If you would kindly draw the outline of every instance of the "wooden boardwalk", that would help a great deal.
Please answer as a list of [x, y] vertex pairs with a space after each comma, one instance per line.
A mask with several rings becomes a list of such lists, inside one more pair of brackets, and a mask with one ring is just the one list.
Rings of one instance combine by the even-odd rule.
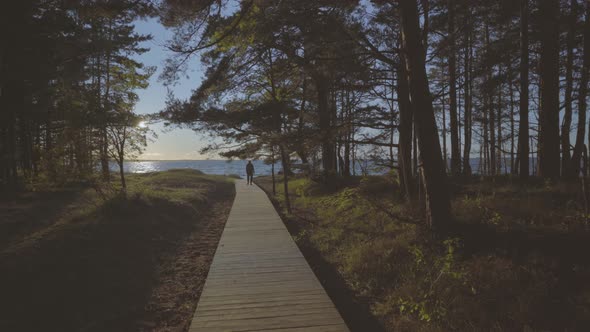
[[217, 249], [194, 316], [189, 331], [193, 332], [200, 331], [214, 332], [219, 331], [303, 331], [333, 332], [348, 331], [347, 327], [330, 299], [305, 260], [265, 193], [255, 185], [249, 187], [244, 180], [237, 180], [236, 185], [236, 197]]

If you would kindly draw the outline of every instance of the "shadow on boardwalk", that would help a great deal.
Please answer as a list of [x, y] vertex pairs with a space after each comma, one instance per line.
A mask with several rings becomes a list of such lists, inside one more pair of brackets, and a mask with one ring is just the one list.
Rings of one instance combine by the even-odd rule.
[[[347, 286], [345, 281], [334, 267], [324, 259], [320, 253], [311, 246], [304, 242], [298, 242], [297, 245], [327, 293], [334, 303], [351, 332], [384, 332], [385, 330], [381, 324], [370, 312], [369, 308], [358, 300]], [[303, 228], [301, 224], [303, 221], [295, 216], [288, 216], [283, 213], [283, 209], [280, 205], [277, 200], [272, 198], [272, 192], [269, 192], [267, 187], [264, 183], [259, 183], [260, 179], [255, 179], [255, 181], [265, 192], [270, 199], [274, 207], [279, 213], [287, 228], [291, 236], [296, 236]]]
[[245, 181], [236, 181], [236, 197], [213, 261], [191, 326], [190, 331], [234, 331], [282, 329], [291, 331], [344, 332], [349, 331], [333, 304], [288, 232], [285, 226], [265, 193], [256, 186], [247, 186]]

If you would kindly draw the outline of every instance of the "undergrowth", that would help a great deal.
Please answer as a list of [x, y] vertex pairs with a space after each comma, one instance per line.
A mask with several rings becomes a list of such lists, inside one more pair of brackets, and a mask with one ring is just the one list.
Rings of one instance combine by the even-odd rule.
[[[590, 326], [590, 288], [583, 280], [590, 276], [590, 269], [584, 257], [572, 257], [569, 263], [560, 262], [560, 252], [552, 256], [534, 248], [534, 243], [525, 237], [538, 231], [553, 231], [562, 234], [572, 230], [583, 230], [586, 224], [578, 197], [571, 185], [543, 183], [526, 188], [509, 183], [491, 183], [486, 180], [467, 184], [455, 184], [453, 196], [453, 208], [459, 225], [474, 225], [485, 227], [483, 235], [461, 231], [447, 238], [435, 240], [424, 227], [420, 209], [402, 203], [397, 182], [393, 175], [381, 177], [356, 178], [344, 186], [318, 183], [306, 178], [296, 178], [289, 183], [294, 210], [287, 222], [300, 224], [300, 232], [293, 236], [300, 246], [310, 246], [318, 250], [328, 263], [335, 266], [355, 295], [366, 302], [387, 331], [510, 330], [583, 330]], [[490, 244], [480, 240], [488, 235], [500, 237], [515, 230], [522, 231], [524, 240], [517, 236], [513, 242], [496, 241]], [[269, 188], [269, 179], [258, 178], [257, 182], [264, 187]], [[277, 199], [282, 202], [282, 186], [277, 186]]]
[[[230, 179], [205, 175], [190, 169], [128, 176], [128, 191], [124, 195], [115, 183], [99, 183], [78, 193], [79, 199], [71, 201], [70, 207], [57, 211], [51, 219], [41, 211], [34, 217], [38, 225], [29, 232], [20, 232], [0, 248], [0, 309], [4, 314], [0, 320], [0, 331], [38, 330], [65, 331], [140, 331], [149, 330], [179, 330], [189, 323], [194, 307], [186, 309], [185, 305], [196, 305], [197, 290], [202, 286], [208, 265], [197, 261], [213, 253], [224, 222], [214, 212], [223, 205], [229, 207], [235, 192]], [[155, 298], [154, 291], [158, 289], [171, 289], [180, 295], [174, 297]], [[152, 300], [159, 307], [148, 307]], [[185, 283], [173, 284], [178, 279]]]

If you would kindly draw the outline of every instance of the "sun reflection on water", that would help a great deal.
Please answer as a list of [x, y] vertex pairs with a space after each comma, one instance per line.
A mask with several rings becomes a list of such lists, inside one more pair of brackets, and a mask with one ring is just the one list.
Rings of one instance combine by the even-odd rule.
[[128, 172], [133, 173], [143, 173], [154, 172], [159, 170], [159, 168], [155, 162], [151, 161], [135, 161], [127, 164], [128, 166]]

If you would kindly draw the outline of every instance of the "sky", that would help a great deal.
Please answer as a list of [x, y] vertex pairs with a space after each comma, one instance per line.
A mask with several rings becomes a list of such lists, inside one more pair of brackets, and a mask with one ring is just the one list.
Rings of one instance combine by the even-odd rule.
[[[153, 39], [144, 43], [143, 47], [150, 48], [148, 52], [135, 58], [147, 66], [154, 66], [158, 68], [151, 78], [149, 87], [144, 90], [138, 90], [139, 101], [136, 106], [135, 111], [139, 114], [149, 114], [158, 112], [164, 108], [168, 89], [172, 90], [175, 96], [184, 99], [189, 97], [194, 89], [198, 88], [203, 78], [203, 72], [198, 58], [192, 59], [186, 75], [181, 75], [181, 79], [174, 86], [166, 87], [158, 78], [164, 66], [164, 62], [171, 54], [164, 46], [174, 33], [161, 26], [156, 18], [135, 21], [135, 31], [142, 34], [151, 34]], [[149, 127], [159, 136], [149, 143], [145, 151], [139, 158], [146, 160], [187, 160], [220, 159], [217, 155], [203, 155], [198, 151], [208, 143], [208, 137], [196, 133], [189, 129], [165, 128], [162, 123], [157, 124], [150, 124]], [[472, 148], [472, 158], [479, 148], [475, 142]]]
[[[166, 87], [158, 78], [164, 66], [164, 61], [171, 54], [164, 46], [167, 40], [172, 36], [172, 32], [166, 29], [158, 23], [157, 19], [135, 21], [135, 31], [141, 34], [151, 34], [153, 39], [144, 43], [144, 47], [151, 50], [135, 58], [147, 66], [154, 66], [158, 69], [151, 78], [149, 87], [144, 90], [138, 90], [139, 101], [136, 106], [135, 111], [139, 114], [146, 114], [155, 113], [164, 109], [168, 88], [178, 97], [184, 99], [189, 97], [192, 91], [199, 86], [203, 75], [198, 59], [193, 59], [186, 74], [179, 81], [177, 85], [170, 87]], [[161, 124], [150, 124], [149, 127], [159, 136], [147, 145], [146, 151], [138, 159], [155, 160], [168, 160], [207, 159], [216, 157], [208, 155], [202, 155], [198, 152], [204, 145], [204, 137], [188, 129], [166, 128]]]

